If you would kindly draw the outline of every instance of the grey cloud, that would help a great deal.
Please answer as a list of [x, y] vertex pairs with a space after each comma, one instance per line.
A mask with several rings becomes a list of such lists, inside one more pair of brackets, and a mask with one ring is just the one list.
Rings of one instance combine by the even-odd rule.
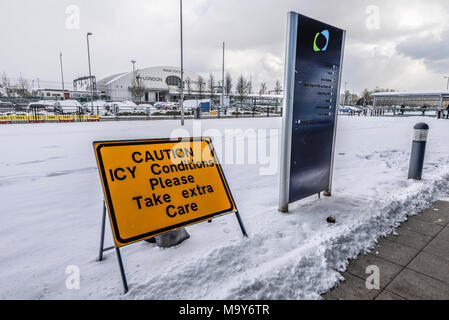
[[[185, 67], [200, 73], [219, 72], [221, 65], [221, 44], [224, 40], [227, 45], [226, 67], [236, 78], [239, 74], [252, 75], [254, 82], [266, 81], [270, 87], [275, 80], [283, 78], [284, 43], [287, 11], [293, 10], [348, 30], [344, 78], [355, 91], [375, 84], [383, 86], [382, 78], [386, 78], [391, 66], [395, 63], [392, 85], [399, 83], [405, 88], [414, 88], [422, 83], [415, 75], [429, 79], [436, 79], [441, 75], [427, 74], [415, 61], [424, 61], [431, 71], [445, 66], [446, 60], [438, 56], [446, 52], [447, 48], [427, 52], [412, 39], [435, 30], [449, 29], [449, 15], [446, 0], [421, 1], [415, 0], [344, 0], [340, 1], [330, 0], [190, 0], [184, 2]], [[42, 0], [6, 0], [0, 2], [0, 42], [2, 46], [0, 53], [0, 72], [5, 71], [12, 77], [18, 77], [21, 72], [25, 78], [39, 78], [54, 81], [59, 81], [59, 51], [63, 50], [65, 74], [68, 81], [87, 73], [87, 59], [85, 34], [89, 31], [94, 33], [91, 43], [93, 71], [99, 78], [132, 69], [130, 60], [135, 59], [139, 68], [160, 65], [179, 65], [179, 2], [175, 0], [64, 0], [60, 1]], [[67, 30], [64, 25], [66, 17], [65, 10], [71, 3], [80, 7], [80, 30]], [[366, 28], [367, 6], [373, 4], [379, 7], [380, 29], [370, 29]], [[373, 74], [377, 65], [385, 65], [384, 76]], [[388, 51], [396, 46], [398, 55], [394, 56]], [[432, 86], [432, 80], [425, 85]]]
[[440, 38], [437, 38], [430, 34], [418, 37], [411, 37], [401, 42], [397, 47], [397, 51], [402, 54], [410, 57], [414, 59], [422, 59], [429, 68], [436, 71], [449, 71], [449, 30], [441, 34]]

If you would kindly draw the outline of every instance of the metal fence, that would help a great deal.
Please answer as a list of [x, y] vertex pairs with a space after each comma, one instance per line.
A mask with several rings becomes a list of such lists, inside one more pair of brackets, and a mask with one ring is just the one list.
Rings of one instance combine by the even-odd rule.
[[[0, 115], [0, 124], [16, 124], [39, 123], [64, 123], [87, 122], [112, 121], [133, 121], [156, 120], [171, 120], [180, 119], [181, 115], [180, 110], [153, 110], [153, 112], [122, 112], [113, 113], [109, 112], [99, 115], [87, 113], [83, 108], [65, 108], [59, 111], [46, 111], [37, 109], [33, 109], [25, 111], [11, 110]], [[282, 112], [276, 109], [268, 107], [264, 108], [258, 107], [248, 109], [244, 108], [233, 107], [222, 110], [212, 110], [208, 112], [200, 112], [195, 115], [192, 109], [185, 112], [185, 119], [220, 119], [251, 118], [278, 117], [282, 116]]]

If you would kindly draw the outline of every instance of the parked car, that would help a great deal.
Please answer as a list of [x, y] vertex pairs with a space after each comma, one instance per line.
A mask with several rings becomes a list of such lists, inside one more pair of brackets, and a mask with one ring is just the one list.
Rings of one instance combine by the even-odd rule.
[[46, 105], [40, 102], [31, 102], [33, 103], [29, 103], [27, 107], [27, 111], [32, 112], [39, 112], [46, 111]]
[[355, 113], [359, 113], [363, 112], [363, 108], [356, 106], [352, 106], [348, 107], [351, 108], [349, 109]]
[[236, 101], [230, 104], [232, 108], [237, 108], [240, 110], [238, 111], [247, 110], [252, 110], [253, 107], [255, 107], [251, 104], [245, 102], [241, 103], [239, 102], [241, 101]]
[[116, 115], [125, 114], [130, 114], [134, 113], [137, 106], [135, 103], [128, 101], [124, 101], [122, 102], [113, 102], [109, 104], [109, 106], [108, 110], [114, 114]]
[[5, 113], [9, 112], [13, 112], [14, 110], [14, 104], [10, 102], [1, 102], [0, 100], [0, 112]]
[[350, 106], [339, 106], [339, 111], [345, 113], [359, 113], [363, 112], [364, 109], [362, 107]]
[[151, 108], [152, 108], [151, 104], [139, 104], [141, 105], [137, 105], [134, 110], [135, 110], [136, 113], [143, 113], [147, 114], [150, 109]]
[[54, 112], [55, 110], [55, 105], [56, 101], [54, 100], [41, 100], [36, 103], [44, 105], [46, 109], [46, 111], [50, 112]]
[[76, 100], [61, 100], [63, 101], [58, 101], [54, 104], [55, 112], [55, 113], [62, 114], [78, 114], [83, 113], [83, 109], [81, 104]]
[[338, 110], [343, 113], [348, 113], [350, 112], [350, 108], [346, 106], [340, 106], [339, 105]]
[[167, 108], [168, 107], [166, 102], [156, 102], [155, 104], [154, 102], [154, 107], [159, 110], [160, 109], [166, 110]]
[[[107, 116], [112, 114], [109, 110], [107, 102], [102, 100], [95, 100], [97, 101], [89, 102], [83, 104], [82, 109], [84, 113], [92, 114], [96, 115], [98, 112], [100, 116]], [[93, 107], [93, 112], [92, 109], [92, 105]]]

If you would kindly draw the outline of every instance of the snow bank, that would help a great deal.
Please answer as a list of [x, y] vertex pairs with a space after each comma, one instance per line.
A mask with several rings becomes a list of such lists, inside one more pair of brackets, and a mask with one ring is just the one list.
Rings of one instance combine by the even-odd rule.
[[[334, 270], [344, 270], [348, 260], [373, 246], [379, 238], [389, 233], [409, 215], [415, 214], [436, 200], [446, 196], [449, 185], [449, 121], [418, 117], [394, 118], [339, 117], [333, 197], [320, 199], [312, 196], [293, 205], [288, 215], [277, 212], [278, 188], [278, 175], [259, 176], [259, 165], [224, 165], [224, 170], [249, 234], [249, 240], [242, 237], [235, 217], [231, 215], [216, 219], [212, 224], [205, 223], [189, 227], [190, 239], [175, 248], [165, 249], [143, 242], [123, 248], [122, 253], [131, 291], [123, 296], [116, 258], [113, 252], [106, 253], [106, 260], [100, 263], [95, 261], [99, 243], [102, 201], [101, 189], [91, 144], [92, 140], [133, 139], [167, 136], [179, 125], [179, 121], [122, 122], [25, 125], [0, 126], [0, 142], [3, 150], [0, 162], [1, 225], [0, 230], [0, 298], [5, 299], [96, 299], [100, 298], [113, 299], [320, 299], [320, 293], [333, 287], [342, 277]], [[431, 126], [423, 181], [406, 181], [413, 125], [422, 120]], [[280, 128], [280, 118], [203, 120], [203, 129], [217, 129], [223, 131], [230, 126], [237, 128], [272, 129]], [[67, 290], [65, 269], [71, 265], [79, 266], [82, 284], [79, 290]], [[330, 215], [336, 216], [337, 224], [329, 225], [325, 219]], [[108, 228], [106, 245], [113, 243]], [[192, 130], [192, 121], [186, 121], [186, 127]]]

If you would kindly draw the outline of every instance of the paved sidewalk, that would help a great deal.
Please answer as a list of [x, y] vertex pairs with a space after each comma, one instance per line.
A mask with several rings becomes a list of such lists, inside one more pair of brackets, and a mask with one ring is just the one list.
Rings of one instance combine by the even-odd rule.
[[[449, 202], [438, 201], [434, 204], [432, 208], [426, 209], [418, 215], [411, 217], [397, 229], [397, 234], [389, 236], [381, 240], [376, 248], [369, 254], [365, 254], [350, 262], [348, 269], [342, 275], [346, 280], [337, 287], [323, 295], [323, 299], [332, 300], [338, 299], [345, 300], [415, 300], [438, 299], [449, 300]], [[370, 274], [366, 272], [366, 267], [374, 264], [380, 271], [380, 289], [367, 290], [365, 283]]]

